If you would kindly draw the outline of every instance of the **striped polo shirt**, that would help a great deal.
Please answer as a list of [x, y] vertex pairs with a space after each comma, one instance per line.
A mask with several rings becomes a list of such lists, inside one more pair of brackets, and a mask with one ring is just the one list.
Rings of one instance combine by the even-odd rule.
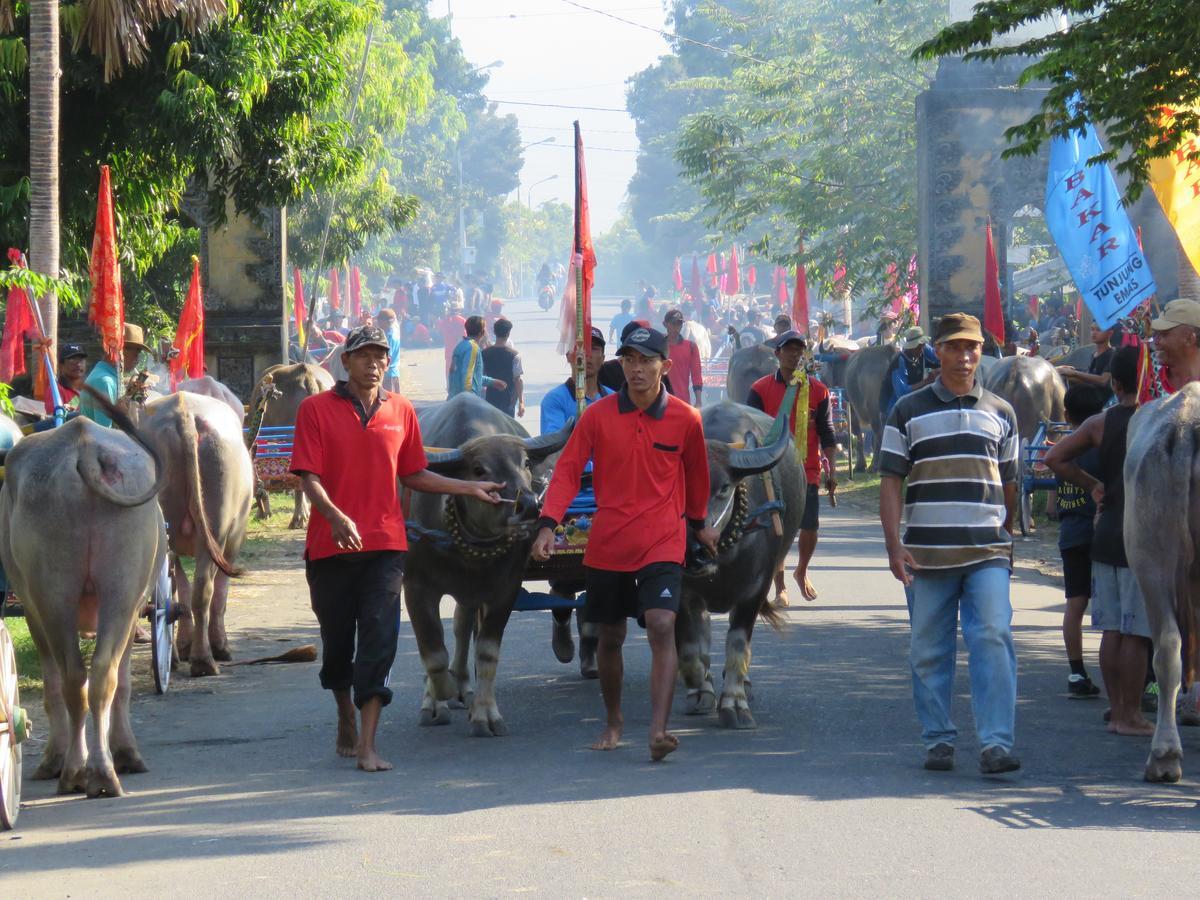
[[1012, 541], [1004, 526], [1006, 515], [1004, 485], [1017, 482], [1019, 437], [1014, 410], [1005, 400], [982, 388], [977, 380], [970, 392], [960, 398], [945, 387], [940, 380], [900, 399], [889, 417], [881, 443], [880, 473], [906, 479], [904, 544], [918, 566], [928, 569], [953, 569], [1010, 557]]

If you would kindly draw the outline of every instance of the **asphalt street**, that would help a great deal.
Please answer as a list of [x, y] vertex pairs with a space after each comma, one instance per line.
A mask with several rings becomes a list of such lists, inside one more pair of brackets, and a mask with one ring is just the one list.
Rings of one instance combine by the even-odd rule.
[[[505, 635], [496, 693], [511, 736], [472, 739], [461, 710], [447, 728], [416, 726], [423, 677], [411, 630], [405, 622], [392, 682], [396, 695], [381, 724], [381, 752], [397, 764], [393, 772], [367, 775], [333, 754], [333, 705], [317, 684], [316, 665], [228, 668], [216, 679], [177, 677], [168, 696], [136, 695], [133, 724], [151, 772], [123, 779], [130, 796], [110, 801], [54, 796], [54, 783], [28, 781], [18, 831], [0, 835], [0, 897], [201, 895], [282, 897], [419, 896], [848, 896], [1193, 895], [1200, 872], [1199, 731], [1184, 729], [1185, 780], [1176, 786], [1147, 785], [1140, 778], [1150, 740], [1109, 736], [1102, 722], [1104, 700], [1069, 701], [1060, 635], [1061, 590], [1053, 580], [1021, 564], [1012, 584], [1019, 669], [1018, 752], [1023, 770], [998, 779], [979, 776], [962, 652], [955, 715], [960, 728], [959, 767], [952, 773], [924, 772], [906, 660], [908, 633], [902, 590], [888, 572], [873, 510], [823, 506], [822, 536], [813, 574], [821, 598], [803, 606], [795, 589], [786, 632], [755, 631], [753, 667], [755, 732], [722, 731], [714, 717], [673, 717], [682, 748], [662, 764], [650, 764], [646, 753], [648, 648], [635, 627], [626, 651], [626, 743], [612, 754], [588, 750], [603, 715], [597, 685], [552, 657], [548, 613], [515, 614]], [[229, 619], [234, 655], [245, 660], [318, 639], [300, 567], [298, 538], [249, 561], [251, 571], [232, 591]], [[520, 302], [508, 306], [525, 362], [532, 423], [539, 395], [566, 376], [566, 363], [555, 358], [552, 315]], [[413, 354], [405, 374], [414, 396], [435, 397], [442, 356], [439, 350]], [[714, 620], [714, 668], [722, 664], [725, 621]], [[1085, 658], [1095, 674], [1096, 634], [1087, 633]], [[1018, 556], [1041, 551], [1019, 543]], [[615, 300], [597, 305], [607, 318]], [[149, 666], [141, 649], [134, 666]]]

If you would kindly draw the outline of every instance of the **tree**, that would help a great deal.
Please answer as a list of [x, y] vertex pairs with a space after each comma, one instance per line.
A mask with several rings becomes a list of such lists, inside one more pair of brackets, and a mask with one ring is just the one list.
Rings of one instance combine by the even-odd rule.
[[915, 96], [926, 86], [932, 66], [911, 61], [912, 50], [940, 23], [945, 5], [934, 0], [918, 0], [899, 6], [878, 6], [874, 0], [746, 0], [736, 10], [710, 4], [704, 12], [744, 38], [733, 47], [729, 75], [692, 79], [689, 86], [721, 92], [722, 99], [711, 108], [685, 118], [675, 153], [685, 175], [698, 186], [712, 227], [749, 239], [751, 251], [784, 265], [806, 262], [809, 279], [831, 287], [836, 269], [843, 261], [854, 281], [881, 284], [890, 264], [905, 266], [917, 249]]
[[[1149, 161], [1184, 148], [1192, 161], [1200, 162], [1200, 147], [1188, 143], [1200, 129], [1200, 18], [1191, 7], [1173, 0], [1081, 0], [1065, 3], [1042, 0], [994, 0], [978, 4], [971, 19], [951, 24], [915, 50], [919, 58], [965, 55], [965, 59], [991, 61], [1013, 57], [1028, 60], [1019, 84], [1044, 83], [1050, 87], [1037, 115], [1005, 132], [1011, 144], [1005, 155], [1033, 155], [1045, 141], [1082, 130], [1089, 123], [1103, 123], [1108, 150], [1096, 159], [1111, 163], [1129, 179], [1128, 196], [1134, 200], [1148, 182]], [[997, 40], [1048, 16], [1053, 22], [1067, 17], [1069, 26], [1029, 40]], [[1156, 111], [1166, 106], [1179, 112], [1170, 128], [1163, 131]], [[1072, 110], [1067, 105], [1077, 94], [1083, 102]]]

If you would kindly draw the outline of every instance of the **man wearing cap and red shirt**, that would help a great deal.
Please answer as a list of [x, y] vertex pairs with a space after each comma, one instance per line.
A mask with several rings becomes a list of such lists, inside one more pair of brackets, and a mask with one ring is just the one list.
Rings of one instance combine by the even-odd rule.
[[694, 391], [695, 401], [694, 405], [700, 407], [703, 385], [700, 352], [695, 342], [682, 337], [682, 329], [685, 321], [682, 311], [676, 308], [667, 312], [663, 320], [667, 335], [670, 359], [672, 364], [666, 378], [671, 385], [673, 394], [683, 399], [687, 400], [689, 383]]
[[[349, 333], [340, 356], [348, 377], [332, 389], [304, 399], [297, 412], [291, 471], [298, 476], [315, 513], [310, 517], [304, 553], [312, 607], [320, 625], [323, 646], [321, 686], [334, 692], [338, 713], [336, 752], [343, 757], [356, 756], [360, 770], [382, 771], [393, 767], [376, 753], [375, 737], [381, 709], [392, 700], [388, 682], [396, 650], [400, 616], [399, 605], [407, 539], [396, 480], [412, 490], [471, 496], [494, 504], [503, 485], [450, 479], [428, 471], [416, 415], [408, 399], [380, 387], [388, 366], [389, 343], [382, 330], [366, 325]], [[361, 732], [356, 721], [355, 706], [361, 713]]]
[[[833, 430], [830, 392], [824, 384], [815, 378], [809, 378], [807, 441], [804, 465], [807, 484], [807, 494], [799, 536], [799, 562], [793, 576], [807, 601], [814, 601], [818, 595], [808, 576], [808, 569], [817, 546], [819, 525], [819, 490], [823, 456], [828, 466], [827, 486], [831, 492], [836, 489], [836, 437]], [[757, 380], [751, 387], [746, 404], [773, 417], [778, 415], [788, 386], [795, 372], [802, 364], [806, 340], [799, 332], [789, 329], [774, 339], [775, 354], [779, 362], [778, 371]], [[780, 605], [787, 605], [783, 574], [780, 570], [775, 576], [776, 601]], [[794, 406], [789, 417], [789, 427], [794, 435], [796, 424], [796, 410]]]
[[[87, 354], [79, 344], [65, 344], [62, 349], [58, 377], [58, 384], [62, 405], [69, 411], [78, 409], [79, 403], [78, 397], [85, 382]], [[47, 414], [53, 415], [54, 411], [53, 393], [46, 391], [45, 406]]]
[[629, 616], [644, 621], [652, 651], [650, 749], [652, 760], [659, 761], [678, 747], [678, 739], [666, 731], [677, 671], [674, 629], [680, 597], [688, 525], [694, 529], [699, 542], [715, 555], [719, 532], [706, 524], [709, 488], [707, 453], [699, 412], [666, 392], [661, 380], [670, 367], [666, 336], [655, 330], [639, 326], [626, 335], [618, 352], [627, 381], [619, 393], [597, 401], [583, 413], [556, 465], [531, 553], [536, 560], [548, 560], [556, 528], [579, 490], [580, 479], [589, 458], [593, 461], [596, 510], [584, 559], [587, 599], [583, 617], [599, 626], [598, 665], [607, 718], [606, 727], [592, 749], [611, 750], [619, 744], [623, 729], [621, 698], [623, 671], [622, 646]]

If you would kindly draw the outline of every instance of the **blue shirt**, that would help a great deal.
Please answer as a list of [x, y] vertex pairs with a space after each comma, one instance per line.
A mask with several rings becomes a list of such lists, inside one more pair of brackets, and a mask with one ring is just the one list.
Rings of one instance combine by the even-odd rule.
[[626, 325], [634, 320], [632, 313], [620, 312], [613, 317], [610, 326], [610, 337], [616, 335], [618, 339]]
[[496, 380], [484, 375], [482, 352], [475, 340], [465, 336], [454, 349], [452, 354], [450, 371], [448, 375], [448, 399], [467, 390], [483, 398], [485, 387]]
[[389, 363], [386, 372], [387, 377], [400, 377], [401, 337], [399, 325], [395, 323], [385, 332], [389, 348]]
[[[574, 387], [574, 379], [572, 378], [549, 391], [542, 399], [540, 426], [542, 434], [549, 434], [560, 430], [571, 418], [578, 418], [578, 408]], [[573, 513], [593, 512], [596, 507], [594, 492], [590, 486], [581, 489], [568, 508], [568, 512]], [[585, 405], [589, 406], [594, 402], [615, 392], [601, 384], [599, 394], [595, 396], [585, 397]], [[592, 472], [592, 464], [590, 459], [583, 472], [588, 473]]]
[[[103, 359], [95, 365], [87, 377], [85, 383], [93, 388], [115, 405], [119, 397], [119, 382], [115, 367], [108, 359]], [[84, 393], [80, 401], [80, 412], [100, 425], [111, 428], [113, 423], [110, 417], [100, 408], [95, 403], [91, 396]]]
[[[912, 392], [914, 388], [909, 382], [909, 367], [915, 368], [902, 352], [893, 360], [890, 371], [890, 379], [891, 395], [884, 408], [884, 421], [897, 401], [902, 397]], [[935, 350], [928, 344], [924, 344], [921, 361], [922, 371], [927, 373], [929, 369], [940, 368], [940, 363]]]

